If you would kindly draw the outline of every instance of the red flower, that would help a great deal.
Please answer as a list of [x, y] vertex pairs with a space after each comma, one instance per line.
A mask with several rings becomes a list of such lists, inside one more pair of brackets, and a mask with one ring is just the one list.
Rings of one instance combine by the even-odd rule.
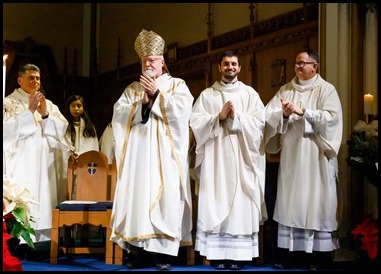
[[354, 237], [355, 238], [360, 237], [361, 241], [361, 249], [367, 252], [368, 256], [370, 260], [376, 260], [378, 252], [378, 221], [372, 218], [371, 216], [367, 216], [362, 223], [356, 226], [356, 228], [351, 231], [351, 232]]
[[3, 220], [6, 220], [4, 221], [8, 220], [12, 221], [16, 219], [15, 218], [13, 214], [11, 213], [13, 212], [10, 212], [5, 215], [3, 215]]
[[3, 222], [3, 271], [22, 271], [22, 265], [20, 259], [17, 258], [12, 256], [8, 248], [7, 240], [11, 238], [11, 237], [12, 236], [7, 233], [7, 227], [5, 222]]

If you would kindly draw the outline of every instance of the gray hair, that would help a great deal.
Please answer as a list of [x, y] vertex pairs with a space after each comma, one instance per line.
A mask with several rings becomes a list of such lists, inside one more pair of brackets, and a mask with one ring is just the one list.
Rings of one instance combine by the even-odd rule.
[[39, 67], [33, 64], [32, 64], [28, 63], [30, 64], [21, 65], [18, 72], [18, 76], [21, 77], [27, 73], [27, 71], [35, 71], [39, 73], [40, 73], [40, 71]]

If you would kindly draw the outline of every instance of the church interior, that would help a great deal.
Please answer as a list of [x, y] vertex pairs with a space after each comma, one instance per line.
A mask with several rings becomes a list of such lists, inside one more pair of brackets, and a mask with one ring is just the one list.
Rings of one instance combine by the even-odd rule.
[[[294, 76], [294, 57], [299, 50], [309, 47], [319, 52], [321, 60], [318, 72], [337, 88], [343, 108], [343, 137], [339, 155], [340, 202], [338, 211], [339, 235], [343, 248], [334, 255], [344, 260], [349, 256], [356, 256], [351, 243], [351, 231], [368, 215], [378, 221], [378, 185], [369, 183], [363, 173], [349, 165], [348, 141], [353, 131], [372, 131], [378, 143], [378, 126], [371, 122], [378, 121], [378, 4], [374, 3], [214, 3], [121, 3], [56, 3], [3, 3], [3, 99], [17, 87], [18, 67], [25, 63], [34, 63], [41, 68], [41, 80], [47, 97], [63, 110], [66, 97], [78, 93], [86, 98], [90, 115], [99, 137], [112, 118], [113, 106], [127, 85], [138, 79], [141, 72], [139, 60], [133, 48], [134, 39], [142, 28], [154, 31], [162, 35], [166, 43], [165, 59], [171, 75], [184, 79], [196, 100], [202, 90], [211, 85], [219, 76], [217, 65], [218, 56], [226, 50], [236, 50], [240, 56], [242, 68], [238, 79], [254, 88], [259, 94], [265, 105], [278, 90]], [[275, 200], [279, 155], [268, 154], [266, 166], [266, 202], [270, 220], [262, 226], [259, 264], [271, 261], [276, 245], [276, 228], [271, 218]], [[197, 207], [196, 182], [191, 180], [193, 192], [194, 217], [196, 221]]]

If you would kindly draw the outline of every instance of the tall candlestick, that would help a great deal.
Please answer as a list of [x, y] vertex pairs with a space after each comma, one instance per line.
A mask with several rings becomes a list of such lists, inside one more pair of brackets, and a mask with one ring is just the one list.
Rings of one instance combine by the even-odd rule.
[[9, 55], [3, 55], [3, 101], [5, 97], [6, 78], [6, 60], [8, 56]]
[[365, 94], [364, 97], [364, 114], [367, 115], [369, 114], [373, 114], [373, 95], [369, 94]]

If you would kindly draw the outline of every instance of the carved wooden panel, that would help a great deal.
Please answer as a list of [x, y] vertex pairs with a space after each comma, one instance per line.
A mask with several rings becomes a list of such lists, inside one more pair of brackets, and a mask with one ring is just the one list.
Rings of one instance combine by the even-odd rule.
[[278, 87], [284, 85], [286, 82], [286, 63], [287, 65], [286, 59], [280, 59], [278, 58], [272, 61], [271, 62], [271, 86], [274, 87]]

